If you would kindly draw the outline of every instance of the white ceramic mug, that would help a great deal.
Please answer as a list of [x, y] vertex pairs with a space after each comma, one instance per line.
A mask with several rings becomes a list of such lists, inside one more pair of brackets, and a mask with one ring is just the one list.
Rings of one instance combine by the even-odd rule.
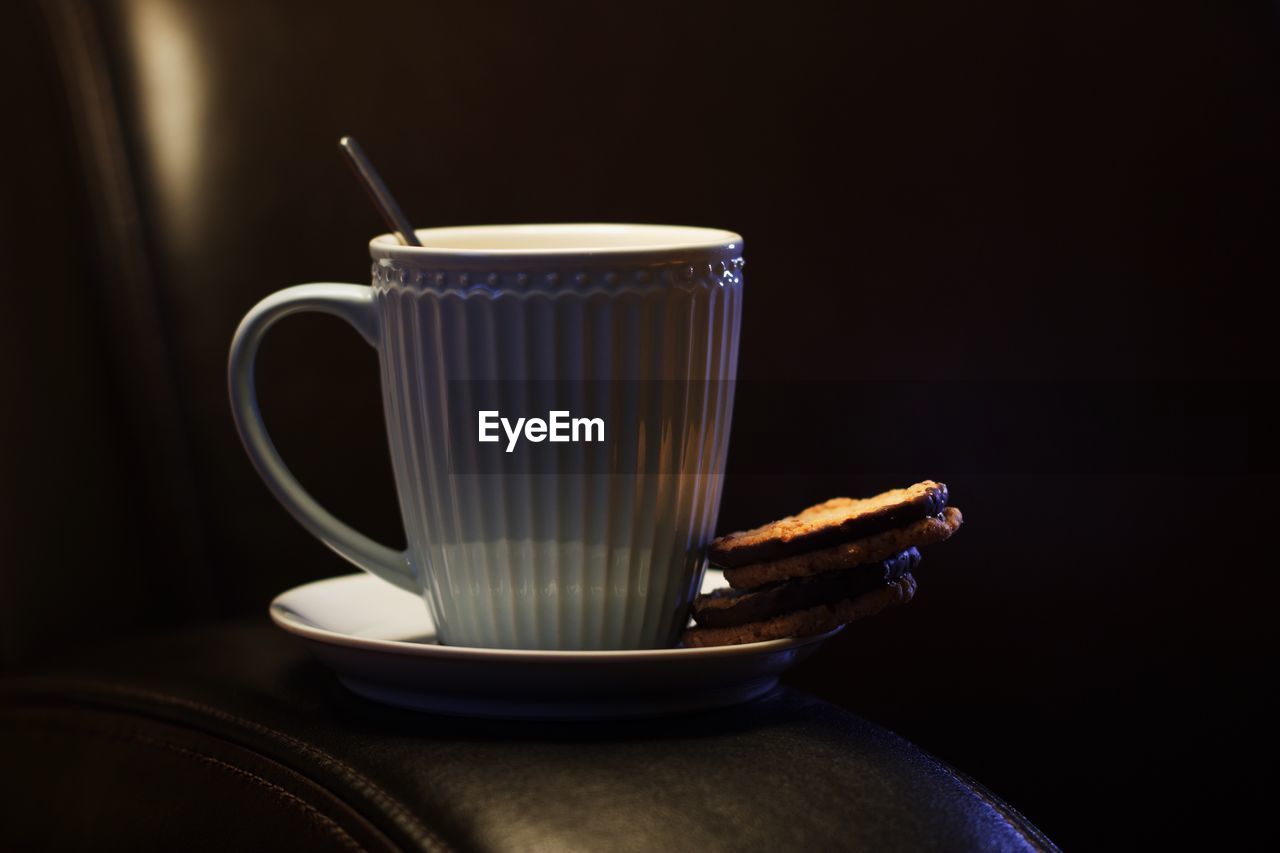
[[[732, 232], [706, 228], [612, 224], [558, 224], [433, 228], [416, 232], [424, 247], [404, 247], [388, 234], [372, 239], [373, 286], [325, 283], [294, 286], [267, 297], [246, 315], [230, 348], [229, 383], [235, 421], [250, 458], [277, 498], [309, 531], [355, 565], [425, 598], [444, 644], [545, 650], [661, 648], [675, 643], [704, 570], [703, 550], [714, 532], [729, 434], [740, 325], [743, 240]], [[290, 474], [267, 435], [255, 398], [254, 361], [262, 336], [279, 318], [310, 309], [347, 319], [378, 352], [391, 455], [408, 546], [404, 553], [376, 543], [327, 513]], [[527, 427], [513, 448], [507, 434], [518, 418], [547, 420], [548, 407], [577, 405], [601, 421], [609, 443], [568, 443], [552, 449]], [[480, 442], [486, 410], [509, 420], [494, 443]]]

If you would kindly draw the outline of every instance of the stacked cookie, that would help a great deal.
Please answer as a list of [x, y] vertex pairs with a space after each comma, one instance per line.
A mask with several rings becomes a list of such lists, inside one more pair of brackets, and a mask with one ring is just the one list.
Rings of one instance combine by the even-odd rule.
[[909, 601], [917, 588], [913, 572], [921, 561], [918, 548], [948, 539], [963, 522], [959, 509], [947, 506], [948, 492], [944, 484], [928, 481], [863, 499], [836, 498], [752, 530], [730, 534], [715, 540], [709, 549], [710, 562], [723, 568], [730, 587], [697, 597], [692, 608], [696, 625], [685, 631], [682, 642], [687, 646], [727, 645], [822, 633]]

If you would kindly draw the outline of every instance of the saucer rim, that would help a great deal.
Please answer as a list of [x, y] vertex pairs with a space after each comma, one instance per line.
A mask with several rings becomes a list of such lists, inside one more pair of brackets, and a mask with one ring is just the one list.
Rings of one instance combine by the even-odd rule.
[[635, 662], [673, 658], [726, 657], [744, 656], [787, 651], [828, 639], [841, 631], [843, 625], [822, 634], [737, 644], [688, 648], [678, 646], [669, 648], [609, 650], [553, 650], [492, 648], [419, 643], [361, 637], [321, 628], [303, 621], [281, 600], [302, 590], [325, 585], [333, 585], [365, 578], [377, 579], [363, 572], [358, 572], [325, 578], [295, 586], [276, 595], [267, 609], [272, 622], [283, 630], [310, 640], [343, 647], [464, 661], [469, 660], [504, 658], [512, 661], [556, 663], [583, 661]]

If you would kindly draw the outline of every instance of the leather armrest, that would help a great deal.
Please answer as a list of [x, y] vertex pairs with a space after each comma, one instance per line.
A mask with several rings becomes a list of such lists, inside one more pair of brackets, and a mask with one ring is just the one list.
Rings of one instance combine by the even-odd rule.
[[1053, 849], [1053, 845], [1015, 811], [975, 783], [894, 735], [844, 711], [788, 689], [732, 710], [645, 721], [570, 724], [479, 721], [416, 714], [377, 706], [348, 694], [291, 639], [263, 624], [206, 627], [174, 634], [146, 636], [0, 682], [0, 747], [10, 779], [0, 818], [19, 848], [108, 846], [144, 849], [306, 848], [311, 849], [517, 850], [980, 849]]

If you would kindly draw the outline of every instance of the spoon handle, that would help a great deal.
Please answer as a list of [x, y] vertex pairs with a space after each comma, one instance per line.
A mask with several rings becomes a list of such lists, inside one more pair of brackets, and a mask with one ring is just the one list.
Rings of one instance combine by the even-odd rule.
[[339, 141], [339, 146], [345, 154], [350, 165], [376, 206], [388, 226], [396, 235], [402, 244], [412, 246], [421, 246], [411, 225], [392, 195], [356, 140], [350, 136], [343, 136]]

